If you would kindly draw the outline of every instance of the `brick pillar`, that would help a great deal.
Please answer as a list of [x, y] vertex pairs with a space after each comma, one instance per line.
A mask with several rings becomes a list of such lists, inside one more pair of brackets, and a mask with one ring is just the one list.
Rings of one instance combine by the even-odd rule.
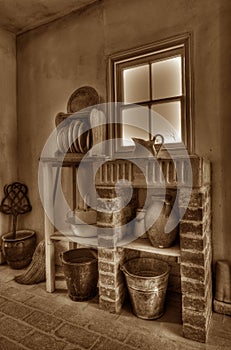
[[185, 209], [186, 211], [180, 225], [181, 270], [182, 302], [183, 332], [184, 337], [201, 342], [206, 342], [212, 310], [212, 270], [211, 266], [212, 256], [211, 229], [211, 209], [210, 186], [206, 185], [199, 188], [193, 188], [190, 201], [186, 209], [185, 196], [188, 190], [182, 187], [180, 194], [179, 205], [180, 210]]
[[122, 260], [123, 250], [116, 248], [98, 248], [98, 258], [99, 280], [99, 303], [101, 308], [107, 311], [114, 313], [120, 313], [124, 300], [126, 291], [125, 286], [123, 274], [120, 268], [120, 263]]
[[123, 254], [124, 250], [121, 248], [117, 248], [117, 244], [127, 232], [127, 228], [125, 224], [131, 220], [133, 213], [132, 205], [123, 207], [123, 202], [125, 197], [119, 197], [111, 198], [110, 190], [108, 188], [107, 198], [99, 198], [97, 202], [97, 216], [98, 238], [98, 259], [99, 281], [99, 303], [101, 308], [114, 313], [120, 312], [124, 301], [126, 291], [123, 273], [120, 269], [120, 264], [123, 260]]

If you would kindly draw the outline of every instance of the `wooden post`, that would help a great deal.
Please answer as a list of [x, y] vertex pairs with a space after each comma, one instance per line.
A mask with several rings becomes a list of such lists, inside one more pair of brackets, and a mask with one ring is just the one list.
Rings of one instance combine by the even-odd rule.
[[[46, 292], [53, 292], [55, 289], [55, 264], [54, 247], [54, 243], [51, 239], [51, 237], [54, 232], [54, 226], [51, 219], [53, 222], [54, 212], [50, 218], [50, 220], [44, 210], [45, 216], [45, 250], [46, 258], [45, 256], [46, 270]], [[45, 208], [53, 208], [53, 186], [50, 185], [53, 184], [53, 180], [52, 165], [47, 163], [43, 163], [43, 182], [44, 200]]]

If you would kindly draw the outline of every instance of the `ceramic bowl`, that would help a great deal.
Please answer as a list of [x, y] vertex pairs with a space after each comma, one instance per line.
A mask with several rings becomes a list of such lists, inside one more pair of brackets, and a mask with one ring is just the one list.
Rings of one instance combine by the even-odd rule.
[[87, 238], [89, 237], [93, 237], [97, 236], [97, 227], [96, 225], [82, 224], [78, 224], [72, 217], [65, 221], [69, 224], [72, 231], [75, 236]]

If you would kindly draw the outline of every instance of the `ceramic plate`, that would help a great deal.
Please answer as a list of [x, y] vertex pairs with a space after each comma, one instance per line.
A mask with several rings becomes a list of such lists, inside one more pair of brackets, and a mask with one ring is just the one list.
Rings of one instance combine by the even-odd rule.
[[91, 147], [92, 142], [91, 137], [91, 132], [90, 128], [87, 132], [86, 143], [86, 151], [90, 151], [89, 150]]
[[83, 86], [74, 91], [70, 97], [68, 101], [67, 107], [67, 111], [68, 113], [72, 113], [77, 112], [83, 109], [94, 105], [99, 104], [99, 96], [97, 92], [93, 87], [87, 86]]
[[81, 123], [79, 127], [78, 134], [79, 146], [81, 153], [85, 153], [86, 151], [86, 143], [87, 135], [86, 130], [87, 132], [87, 126], [85, 122], [84, 121], [82, 122]]
[[80, 153], [80, 151], [78, 139], [78, 130], [81, 123], [81, 121], [79, 120], [74, 120], [73, 123], [74, 125], [72, 131], [72, 135], [74, 148], [76, 153]]
[[62, 128], [58, 130], [57, 131], [57, 138], [56, 136], [58, 149], [60, 152], [63, 152], [62, 135], [62, 130], [63, 132]]
[[65, 127], [63, 127], [62, 129], [61, 127], [58, 137], [59, 150], [63, 153], [66, 153], [66, 148], [65, 150], [66, 145], [65, 138], [66, 138], [65, 131]]
[[63, 151], [64, 153], [68, 152], [69, 148], [68, 133], [69, 129], [69, 125], [67, 125], [63, 127], [62, 139], [63, 147]]
[[69, 125], [68, 134], [68, 138], [70, 150], [73, 153], [77, 152], [75, 150], [75, 149], [73, 141], [73, 130], [75, 123], [75, 121], [72, 121]]

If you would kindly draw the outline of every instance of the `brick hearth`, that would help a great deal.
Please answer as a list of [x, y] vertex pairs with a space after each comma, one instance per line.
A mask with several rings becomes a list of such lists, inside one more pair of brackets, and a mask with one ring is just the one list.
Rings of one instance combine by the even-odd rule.
[[[211, 215], [210, 164], [202, 158], [191, 155], [190, 160], [192, 167], [192, 190], [190, 199], [188, 204], [187, 198], [189, 191], [187, 177], [189, 176], [187, 159], [181, 158], [174, 162], [170, 159], [162, 159], [158, 161], [158, 168], [156, 162], [150, 160], [141, 162], [140, 167], [127, 160], [118, 160], [105, 162], [96, 174], [96, 187], [100, 196], [97, 207], [98, 215], [98, 232], [99, 284], [99, 300], [101, 308], [116, 313], [120, 312], [127, 292], [123, 274], [120, 267], [126, 260], [135, 257], [153, 256], [168, 262], [171, 268], [168, 289], [182, 294], [182, 310], [183, 332], [184, 337], [201, 342], [206, 342], [212, 310], [212, 270]], [[179, 226], [179, 256], [165, 254], [159, 249], [154, 252], [127, 245], [118, 246], [118, 242], [124, 234], [121, 227], [135, 217], [135, 210], [142, 207], [147, 187], [153, 187], [153, 191], [164, 186], [165, 184], [170, 194], [176, 194], [176, 188], [179, 192], [178, 201], [178, 209], [185, 212]], [[127, 197], [126, 186], [120, 188], [120, 192], [115, 190], [115, 185], [121, 177], [133, 184], [133, 194], [129, 204], [120, 210], [121, 206]], [[160, 175], [162, 170], [164, 176]]]

